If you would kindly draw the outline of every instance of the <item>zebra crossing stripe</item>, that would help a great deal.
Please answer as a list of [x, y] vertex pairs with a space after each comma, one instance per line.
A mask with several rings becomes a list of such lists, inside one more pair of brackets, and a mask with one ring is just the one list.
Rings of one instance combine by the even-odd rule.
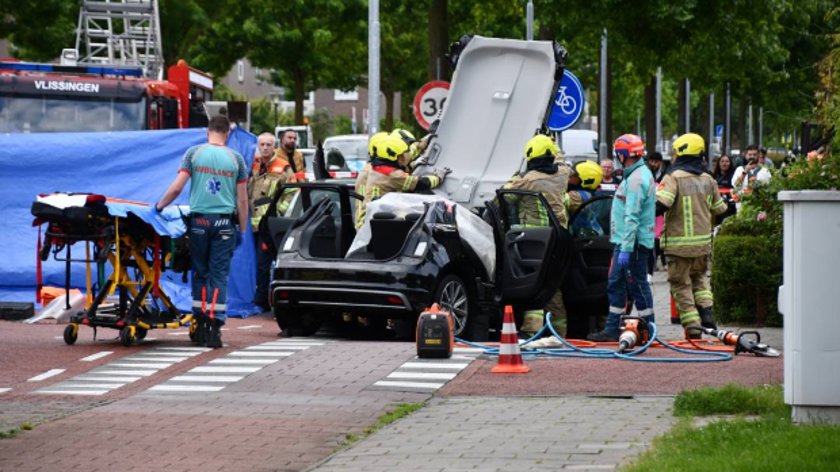
[[[74, 395], [103, 395], [108, 392], [154, 374], [177, 363], [210, 350], [209, 348], [193, 347], [185, 348], [155, 348], [133, 354], [98, 367], [92, 370], [49, 386], [39, 389], [35, 393]], [[109, 351], [98, 353], [83, 359], [91, 361], [113, 353]], [[47, 378], [46, 373], [32, 378]]]
[[29, 382], [38, 382], [63, 373], [67, 369], [51, 369], [51, 370], [35, 376], [27, 380]]
[[182, 393], [199, 392], [213, 392], [223, 390], [228, 384], [240, 381], [246, 376], [260, 370], [266, 366], [277, 362], [282, 358], [290, 356], [314, 346], [320, 346], [326, 344], [322, 342], [307, 342], [280, 340], [247, 347], [240, 350], [230, 352], [226, 356], [209, 361], [207, 365], [195, 367], [191, 369], [183, 375], [176, 376], [159, 385], [149, 388], [147, 392], [178, 392]]
[[417, 382], [389, 381], [385, 381], [381, 380], [374, 383], [375, 386], [386, 387], [396, 387], [418, 389], [424, 389], [435, 390], [440, 388], [445, 384], [443, 383]]
[[458, 374], [454, 373], [438, 373], [416, 372], [402, 372], [396, 371], [388, 375], [387, 378], [392, 379], [418, 379], [441, 380], [451, 380]]
[[107, 356], [114, 353], [112, 352], [114, 351], [103, 351], [80, 359], [80, 361], [87, 362], [91, 362]]
[[222, 390], [225, 386], [190, 385], [174, 385], [163, 384], [150, 387], [149, 391], [181, 392], [214, 392]]

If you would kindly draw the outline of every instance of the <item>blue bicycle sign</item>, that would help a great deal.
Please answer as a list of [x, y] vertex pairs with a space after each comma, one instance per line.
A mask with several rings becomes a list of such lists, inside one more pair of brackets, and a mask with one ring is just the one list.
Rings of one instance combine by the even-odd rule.
[[549, 115], [547, 122], [547, 127], [552, 131], [561, 131], [569, 128], [574, 125], [581, 115], [585, 101], [584, 91], [579, 81], [576, 76], [567, 70], [565, 70], [564, 75], [558, 87]]

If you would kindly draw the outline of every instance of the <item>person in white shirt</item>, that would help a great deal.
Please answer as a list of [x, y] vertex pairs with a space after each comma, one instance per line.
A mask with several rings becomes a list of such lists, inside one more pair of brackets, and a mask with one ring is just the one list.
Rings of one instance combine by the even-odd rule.
[[[769, 170], [759, 164], [759, 151], [757, 146], [753, 145], [749, 145], [746, 150], [745, 157], [745, 165], [739, 167], [735, 170], [732, 180], [733, 192], [739, 197], [746, 193], [750, 193], [752, 188], [758, 183], [765, 184], [770, 181], [771, 175]], [[735, 205], [740, 210], [740, 201]]]

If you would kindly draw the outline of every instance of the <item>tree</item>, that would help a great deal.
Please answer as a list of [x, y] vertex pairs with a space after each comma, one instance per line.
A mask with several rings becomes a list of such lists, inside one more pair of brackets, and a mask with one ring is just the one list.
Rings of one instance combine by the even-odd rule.
[[0, 38], [6, 38], [13, 44], [12, 53], [18, 58], [34, 61], [49, 61], [59, 56], [62, 49], [72, 47], [75, 43], [75, 28], [79, 9], [77, 2], [65, 0], [45, 0], [24, 2], [11, 0], [0, 0]]
[[[348, 89], [357, 85], [366, 66], [363, 37], [366, 30], [366, 10], [361, 0], [299, 0], [279, 2], [271, 0], [247, 0], [230, 7], [226, 16], [213, 23], [202, 46], [231, 47], [242, 56], [247, 56], [255, 66], [275, 71], [274, 82], [293, 90], [295, 105], [295, 123], [303, 124], [303, 99], [308, 91], [323, 87]], [[209, 52], [204, 56], [209, 58], [213, 53]]]
[[417, 2], [402, 0], [384, 0], [381, 10], [388, 13], [380, 16], [381, 44], [380, 50], [381, 54], [380, 66], [381, 72], [380, 87], [386, 101], [384, 125], [385, 129], [392, 129], [394, 125], [394, 102], [395, 93], [400, 91], [409, 95], [420, 87], [426, 77], [426, 72], [421, 66], [428, 54], [426, 38], [427, 30], [425, 22], [417, 21], [425, 12], [425, 6]]

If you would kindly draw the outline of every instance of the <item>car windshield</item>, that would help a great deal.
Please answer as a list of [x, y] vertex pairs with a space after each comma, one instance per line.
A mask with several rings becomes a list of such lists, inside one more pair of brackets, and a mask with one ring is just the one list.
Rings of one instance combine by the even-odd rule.
[[77, 132], [141, 130], [145, 128], [144, 101], [127, 101], [114, 99], [98, 100], [88, 100], [75, 97], [68, 99], [49, 97], [0, 96], [0, 132]]

